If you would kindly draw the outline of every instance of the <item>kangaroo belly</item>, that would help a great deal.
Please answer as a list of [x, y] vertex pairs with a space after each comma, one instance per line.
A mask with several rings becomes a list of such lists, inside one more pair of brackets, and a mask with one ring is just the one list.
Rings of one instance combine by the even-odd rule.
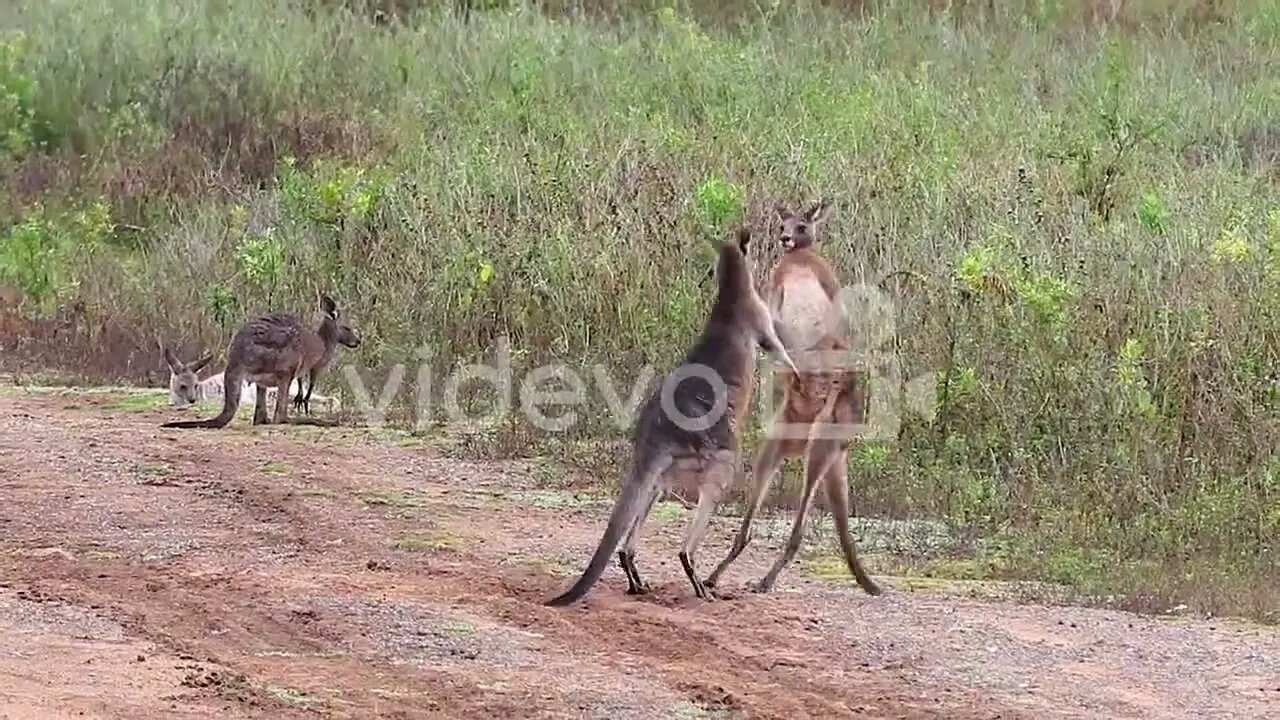
[[801, 350], [813, 348], [832, 330], [831, 314], [834, 304], [815, 277], [810, 275], [789, 282], [784, 286], [780, 301], [773, 309], [782, 340], [789, 350]]
[[736, 457], [732, 451], [718, 450], [703, 454], [694, 454], [677, 457], [659, 479], [659, 486], [671, 492], [690, 497], [695, 497], [702, 492], [705, 486], [713, 486], [720, 490], [727, 488], [736, 478], [734, 470]]
[[276, 376], [272, 374], [267, 374], [256, 374], [246, 378], [247, 382], [259, 386], [264, 387], [270, 390], [275, 388], [277, 380]]

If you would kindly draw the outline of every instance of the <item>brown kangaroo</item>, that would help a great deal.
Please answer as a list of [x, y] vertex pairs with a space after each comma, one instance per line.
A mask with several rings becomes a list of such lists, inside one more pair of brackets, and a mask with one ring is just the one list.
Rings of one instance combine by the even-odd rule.
[[728, 240], [721, 245], [716, 270], [718, 293], [704, 329], [683, 360], [641, 406], [632, 434], [633, 460], [602, 537], [584, 573], [570, 589], [545, 604], [562, 607], [582, 598], [600, 578], [619, 542], [618, 562], [628, 581], [628, 594], [645, 594], [649, 589], [637, 573], [635, 558], [641, 528], [661, 491], [690, 485], [698, 487], [698, 500], [679, 559], [696, 597], [711, 600], [694, 570], [693, 559], [722, 493], [736, 479], [739, 465], [739, 434], [753, 388], [757, 346], [777, 355], [790, 369], [796, 367], [776, 336], [769, 310], [756, 292], [746, 254], [750, 237], [744, 228], [735, 242]]
[[[302, 396], [301, 379], [306, 374], [313, 385], [320, 372], [328, 365], [338, 344], [351, 348], [359, 347], [360, 339], [353, 329], [339, 320], [338, 308], [332, 299], [326, 295], [321, 297], [320, 303], [324, 316], [318, 328], [314, 330], [305, 327], [298, 316], [284, 313], [268, 313], [245, 323], [238, 328], [228, 348], [228, 361], [224, 376], [224, 403], [222, 411], [216, 416], [207, 420], [175, 421], [164, 423], [162, 427], [187, 428], [221, 428], [228, 424], [239, 408], [241, 383], [246, 380], [257, 385], [253, 424], [267, 424], [267, 387], [273, 387], [276, 392], [273, 422], [279, 424], [288, 423], [289, 388], [295, 377], [299, 379], [299, 396]], [[317, 420], [306, 422], [295, 420], [298, 424], [327, 424]]]
[[787, 457], [805, 457], [806, 480], [802, 500], [786, 548], [767, 574], [753, 589], [758, 592], [770, 592], [780, 571], [793, 560], [801, 545], [806, 518], [819, 484], [824, 486], [848, 570], [867, 594], [878, 595], [882, 592], [861, 566], [848, 527], [847, 456], [854, 426], [865, 422], [867, 394], [865, 375], [848, 367], [848, 342], [843, 336], [838, 300], [839, 283], [830, 264], [813, 249], [815, 227], [829, 216], [829, 203], [824, 199], [799, 216], [784, 208], [777, 210], [782, 223], [780, 242], [787, 250], [774, 269], [770, 284], [772, 307], [778, 322], [778, 334], [803, 367], [803, 371], [782, 370], [783, 406], [772, 419], [766, 439], [753, 464], [753, 476], [743, 520], [729, 553], [703, 583], [711, 588], [751, 540], [751, 525], [772, 480]]
[[788, 349], [808, 349], [817, 347], [824, 337], [841, 331], [839, 312], [835, 299], [841, 284], [832, 267], [813, 247], [817, 240], [817, 231], [831, 215], [831, 202], [824, 198], [800, 214], [780, 206], [776, 210], [782, 225], [779, 240], [785, 251], [771, 275], [767, 300], [777, 322], [780, 337]]

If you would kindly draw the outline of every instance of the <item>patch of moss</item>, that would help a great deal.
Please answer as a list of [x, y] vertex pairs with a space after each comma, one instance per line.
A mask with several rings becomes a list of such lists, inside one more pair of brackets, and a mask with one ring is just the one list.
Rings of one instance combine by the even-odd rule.
[[367, 504], [373, 506], [381, 506], [397, 508], [419, 508], [425, 505], [424, 499], [409, 491], [390, 491], [365, 494], [360, 498]]
[[137, 392], [139, 393], [129, 393], [121, 397], [109, 406], [112, 410], [132, 412], [148, 411], [162, 408], [167, 405], [167, 396], [158, 394]]
[[449, 550], [455, 547], [456, 542], [453, 538], [442, 535], [420, 535], [399, 538], [391, 545], [395, 549], [410, 552], [425, 552]]

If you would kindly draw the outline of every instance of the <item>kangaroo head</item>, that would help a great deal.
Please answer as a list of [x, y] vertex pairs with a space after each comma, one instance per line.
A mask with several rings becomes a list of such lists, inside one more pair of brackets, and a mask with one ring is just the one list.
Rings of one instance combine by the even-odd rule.
[[336, 304], [328, 295], [323, 295], [320, 301], [321, 309], [325, 315], [321, 325], [320, 334], [323, 338], [330, 339], [349, 348], [359, 347], [360, 339], [356, 331], [340, 319], [340, 314]]
[[824, 198], [799, 214], [784, 206], [777, 206], [776, 212], [782, 224], [779, 239], [782, 246], [787, 250], [807, 248], [816, 242], [816, 232], [818, 227], [831, 216], [831, 202]]
[[212, 353], [208, 353], [191, 363], [183, 363], [177, 359], [170, 348], [164, 346], [163, 355], [171, 373], [169, 387], [169, 400], [171, 405], [182, 406], [196, 402], [199, 398], [199, 387], [200, 381], [196, 374], [212, 360]]

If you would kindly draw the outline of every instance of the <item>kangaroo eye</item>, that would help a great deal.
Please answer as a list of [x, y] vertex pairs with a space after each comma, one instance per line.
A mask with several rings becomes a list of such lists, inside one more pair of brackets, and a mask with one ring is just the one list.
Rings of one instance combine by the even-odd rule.
[[799, 233], [804, 233], [808, 227], [804, 224], [799, 224], [796, 229], [798, 234]]

